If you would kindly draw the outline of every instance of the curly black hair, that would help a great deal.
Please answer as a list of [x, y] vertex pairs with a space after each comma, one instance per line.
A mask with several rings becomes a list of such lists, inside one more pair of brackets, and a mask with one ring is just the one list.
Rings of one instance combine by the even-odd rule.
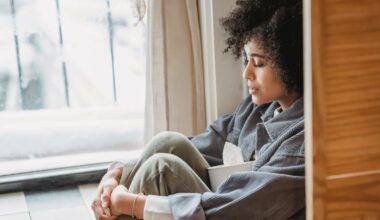
[[303, 41], [302, 18], [302, 0], [238, 0], [235, 7], [228, 17], [221, 19], [221, 24], [229, 36], [226, 41], [227, 47], [224, 52], [231, 51], [238, 59], [243, 53], [244, 45], [250, 41], [253, 37], [269, 58], [274, 67], [278, 70], [278, 73], [288, 92], [295, 91], [302, 95], [303, 93]]

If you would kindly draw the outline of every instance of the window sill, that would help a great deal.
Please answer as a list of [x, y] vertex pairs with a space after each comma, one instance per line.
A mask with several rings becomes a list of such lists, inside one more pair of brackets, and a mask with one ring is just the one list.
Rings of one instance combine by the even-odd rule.
[[105, 173], [109, 165], [113, 161], [121, 160], [125, 161], [128, 160], [132, 161], [138, 159], [141, 152], [141, 150], [135, 150], [133, 151], [103, 152], [75, 155], [53, 157], [20, 161], [16, 161], [0, 162], [0, 193], [23, 190], [23, 191], [43, 189], [71, 185], [81, 184], [94, 182], [98, 182]]

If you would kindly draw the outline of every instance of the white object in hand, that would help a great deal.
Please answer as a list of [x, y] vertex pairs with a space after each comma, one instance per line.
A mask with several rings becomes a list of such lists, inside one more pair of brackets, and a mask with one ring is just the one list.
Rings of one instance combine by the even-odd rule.
[[223, 161], [224, 165], [214, 166], [208, 168], [208, 172], [212, 191], [215, 192], [220, 185], [231, 175], [236, 172], [247, 171], [252, 170], [252, 165], [253, 161], [244, 162], [242, 154], [241, 149], [231, 143], [226, 142], [224, 147], [223, 154]]
[[223, 150], [223, 164], [226, 165], [231, 165], [240, 164], [244, 162], [244, 160], [242, 154], [241, 148], [231, 143], [227, 142], [226, 141]]

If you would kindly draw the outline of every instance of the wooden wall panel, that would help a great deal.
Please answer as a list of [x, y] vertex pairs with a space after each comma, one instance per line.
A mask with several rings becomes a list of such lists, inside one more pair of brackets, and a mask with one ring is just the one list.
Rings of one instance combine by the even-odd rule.
[[365, 218], [374, 219], [380, 219], [380, 173], [366, 174], [366, 175], [332, 179], [328, 179], [326, 185], [328, 193], [325, 198], [328, 202], [326, 207], [327, 219], [367, 219]]
[[380, 0], [311, 0], [312, 60], [312, 91], [313, 157], [313, 209], [314, 219], [380, 219]]
[[[357, 131], [360, 135], [355, 135], [343, 137], [334, 141], [325, 141], [327, 147], [326, 154], [327, 175], [337, 175], [350, 173], [355, 172], [359, 172], [375, 170], [380, 170], [380, 160], [379, 162], [380, 154], [380, 144], [379, 136], [380, 132], [376, 133], [365, 133], [366, 128], [364, 126], [359, 128], [362, 132]], [[373, 119], [376, 120], [380, 120], [380, 119]]]
[[326, 104], [325, 108], [326, 120], [326, 143], [327, 175], [335, 175], [346, 173], [380, 169], [380, 163], [376, 163], [380, 157], [380, 113], [376, 110], [380, 108], [380, 1], [368, 0], [364, 1], [352, 0], [326, 0], [324, 10], [325, 24], [323, 25], [324, 31], [324, 58], [325, 92]]

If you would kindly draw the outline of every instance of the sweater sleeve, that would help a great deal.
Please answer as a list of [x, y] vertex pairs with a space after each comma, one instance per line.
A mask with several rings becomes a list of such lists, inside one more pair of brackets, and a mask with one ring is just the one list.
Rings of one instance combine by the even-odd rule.
[[[217, 119], [207, 127], [206, 131], [196, 136], [190, 137], [189, 138], [191, 141], [198, 149], [203, 155], [204, 157], [211, 166], [223, 164], [222, 157], [223, 149], [224, 145], [227, 140], [232, 143], [233, 141], [227, 139], [233, 129], [235, 124], [235, 119], [241, 116], [238, 114], [242, 114], [242, 110], [247, 110], [248, 106], [253, 105], [250, 97], [245, 98], [233, 113], [227, 114], [222, 116]], [[238, 143], [233, 143], [236, 145]]]
[[211, 166], [218, 165], [223, 163], [222, 158], [223, 147], [226, 141], [227, 136], [229, 131], [229, 127], [231, 127], [233, 122], [234, 114], [227, 114], [219, 118], [211, 124], [208, 127], [205, 132], [193, 137], [188, 138], [197, 148], [202, 154], [203, 156]]
[[173, 220], [173, 218], [169, 203], [168, 197], [164, 196], [159, 196], [149, 195], [147, 198], [145, 205], [144, 212], [144, 219], [147, 220]]
[[274, 163], [266, 165], [255, 171], [239, 172], [232, 175], [220, 186], [216, 192], [208, 192], [203, 194], [191, 193], [170, 195], [169, 197], [174, 219], [237, 219], [281, 219], [294, 218], [303, 212], [305, 206], [304, 163], [296, 157], [285, 158], [287, 161], [294, 160], [284, 167], [283, 164]]

